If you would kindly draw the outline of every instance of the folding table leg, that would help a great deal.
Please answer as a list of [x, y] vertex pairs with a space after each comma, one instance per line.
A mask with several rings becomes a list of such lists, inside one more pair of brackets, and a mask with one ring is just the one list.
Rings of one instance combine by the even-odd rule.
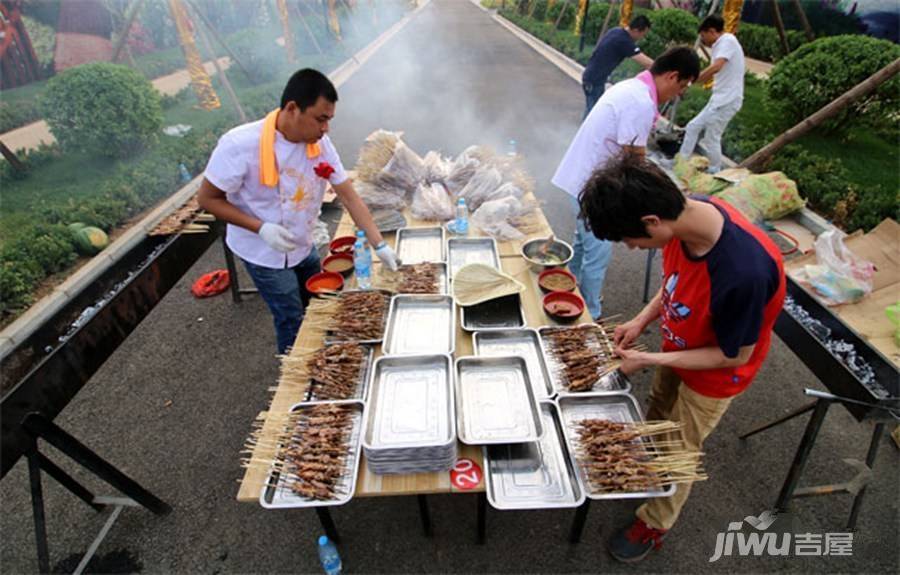
[[813, 413], [809, 420], [802, 439], [775, 505], [777, 511], [786, 511], [805, 467], [808, 458], [832, 401], [827, 399], [819, 399], [816, 403]]
[[43, 500], [38, 452], [36, 448], [27, 455], [35, 531], [39, 570], [42, 573], [49, 573], [50, 569], [44, 505]]
[[428, 503], [426, 494], [417, 495], [420, 515], [422, 523], [423, 531], [426, 537], [432, 537], [433, 535], [432, 525]]
[[[866, 460], [866, 464], [869, 469], [873, 467], [884, 428], [884, 423], [877, 423], [874, 429]], [[855, 497], [852, 507], [850, 517], [848, 521], [847, 528], [850, 532], [854, 530], [863, 498], [866, 492], [867, 486], [863, 486]]]
[[486, 523], [487, 501], [486, 493], [479, 493], [477, 496], [477, 532], [476, 543], [480, 545], [484, 544], [486, 540]]
[[590, 499], [586, 499], [584, 503], [576, 509], [575, 515], [571, 526], [569, 538], [570, 543], [576, 544], [580, 542], [581, 537], [588, 513], [590, 504]]
[[341, 542], [340, 537], [329, 511], [327, 507], [314, 507], [323, 529], [330, 540], [337, 544]]

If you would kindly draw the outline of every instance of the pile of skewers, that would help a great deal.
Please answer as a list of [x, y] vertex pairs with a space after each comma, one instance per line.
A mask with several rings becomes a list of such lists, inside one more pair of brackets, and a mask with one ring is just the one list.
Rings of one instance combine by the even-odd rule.
[[356, 396], [362, 378], [364, 364], [367, 360], [368, 350], [357, 343], [347, 342], [323, 346], [312, 353], [284, 355], [281, 359], [281, 384], [307, 387], [307, 400], [315, 401], [352, 399]]
[[208, 224], [215, 221], [215, 217], [211, 214], [206, 213], [200, 208], [196, 195], [185, 204], [157, 224], [148, 234], [149, 236], [172, 235], [180, 233], [207, 233], [210, 229]]
[[603, 376], [615, 370], [618, 366], [618, 362], [614, 357], [613, 344], [606, 331], [606, 327], [594, 324], [585, 324], [574, 327], [553, 328], [541, 331], [545, 345], [559, 380], [572, 392], [585, 392], [593, 390]]
[[[637, 423], [620, 423], [599, 419], [584, 419], [575, 424], [577, 439], [576, 454], [593, 493], [642, 492], [659, 491], [670, 485], [705, 480], [706, 476], [701, 467], [701, 453], [684, 449], [684, 444], [680, 436], [681, 424], [668, 421]], [[655, 436], [659, 436], [651, 442], [647, 439]]]
[[321, 329], [329, 334], [331, 341], [363, 341], [380, 340], [383, 336], [389, 300], [389, 296], [379, 291], [367, 290], [363, 291], [346, 292], [336, 296], [326, 296], [311, 300], [304, 321], [304, 326], [308, 325], [313, 329]]
[[275, 454], [272, 460], [245, 460], [244, 467], [262, 466], [278, 474], [278, 486], [284, 486], [300, 497], [315, 500], [334, 500], [348, 493], [355, 478], [346, 479], [348, 465], [347, 460], [352, 451], [351, 439], [355, 418], [359, 408], [351, 405], [321, 404], [308, 406], [279, 418], [269, 414], [269, 422], [275, 421], [284, 427], [279, 434], [263, 436], [262, 426], [267, 415], [263, 413], [257, 421], [257, 429], [248, 441], [246, 452], [251, 452], [259, 445], [275, 448]]
[[383, 266], [377, 280], [379, 286], [394, 292], [402, 294], [438, 294], [442, 291], [439, 282], [440, 275], [438, 267], [432, 263], [424, 262], [410, 265], [401, 265], [396, 272], [389, 270]]

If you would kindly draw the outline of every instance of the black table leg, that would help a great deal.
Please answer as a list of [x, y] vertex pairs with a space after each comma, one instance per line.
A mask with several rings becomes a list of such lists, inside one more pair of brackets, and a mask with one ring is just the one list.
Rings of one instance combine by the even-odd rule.
[[315, 509], [323, 529], [330, 540], [337, 544], [341, 542], [340, 537], [329, 511], [327, 507], [315, 507]]
[[50, 569], [49, 562], [49, 556], [44, 507], [43, 501], [39, 459], [36, 448], [27, 455], [35, 531], [39, 569], [40, 573], [49, 573]]
[[477, 534], [476, 543], [480, 545], [484, 544], [486, 540], [486, 522], [487, 502], [486, 493], [479, 493], [477, 496]]
[[576, 544], [580, 542], [582, 534], [588, 513], [590, 504], [590, 499], [586, 499], [584, 503], [576, 509], [575, 515], [571, 526], [569, 538], [570, 543]]
[[784, 511], [788, 509], [790, 500], [802, 474], [808, 458], [832, 401], [827, 399], [819, 399], [816, 404], [796, 453], [788, 474], [775, 505], [777, 511]]
[[94, 503], [94, 496], [90, 491], [75, 480], [48, 458], [41, 453], [37, 454], [40, 467], [58, 482], [79, 498], [98, 512], [104, 509], [106, 505]]
[[425, 536], [429, 538], [433, 536], [432, 526], [427, 498], [423, 493], [417, 496], [421, 521], [422, 521], [422, 525]]
[[[884, 423], [876, 423], [866, 459], [866, 465], [871, 469], [874, 464], [877, 454], [878, 449], [884, 428]], [[850, 532], [854, 530], [863, 498], [868, 487], [864, 485], [855, 497], [851, 510], [851, 513], [848, 521], [847, 528]]]
[[753, 429], [744, 434], [740, 435], [739, 439], [744, 440], [751, 436], [774, 427], [814, 409], [818, 402], [812, 402], [812, 403], [797, 409], [776, 420]]

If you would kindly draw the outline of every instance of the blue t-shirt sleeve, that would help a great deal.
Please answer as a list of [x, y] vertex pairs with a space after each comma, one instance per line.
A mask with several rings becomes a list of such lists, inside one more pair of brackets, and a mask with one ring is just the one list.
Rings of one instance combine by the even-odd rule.
[[762, 278], [749, 281], [730, 281], [728, 285], [712, 286], [712, 293], [710, 305], [713, 326], [719, 346], [725, 356], [729, 358], [737, 357], [741, 347], [755, 344], [758, 340], [765, 307], [771, 294], [767, 282]]

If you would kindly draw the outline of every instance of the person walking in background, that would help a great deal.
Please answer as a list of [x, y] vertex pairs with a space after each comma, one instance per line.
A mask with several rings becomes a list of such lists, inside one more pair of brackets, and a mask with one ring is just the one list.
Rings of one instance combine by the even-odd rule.
[[743, 100], [745, 65], [743, 50], [738, 40], [733, 34], [724, 32], [724, 19], [718, 15], [710, 15], [700, 24], [699, 31], [703, 45], [711, 47], [711, 64], [701, 72], [697, 82], [701, 85], [714, 78], [711, 98], [699, 114], [688, 123], [685, 130], [685, 136], [679, 154], [686, 159], [690, 157], [696, 147], [700, 133], [704, 131], [703, 145], [709, 160], [709, 173], [721, 171], [722, 163], [721, 139], [728, 123], [741, 108]]
[[597, 238], [587, 230], [579, 211], [578, 198], [584, 184], [595, 169], [603, 167], [610, 158], [625, 150], [643, 154], [660, 105], [681, 94], [699, 74], [700, 66], [696, 53], [690, 47], [676, 47], [667, 51], [653, 62], [650, 70], [616, 84], [603, 95], [582, 123], [552, 178], [552, 183], [570, 195], [576, 220], [572, 259], [570, 264], [592, 318], [597, 319], [601, 316], [601, 291], [612, 252], [612, 243]]
[[629, 25], [625, 28], [617, 27], [610, 30], [600, 38], [583, 72], [582, 85], [586, 100], [586, 106], [583, 118], [586, 118], [595, 104], [604, 93], [607, 80], [612, 71], [626, 58], [630, 58], [648, 70], [654, 61], [643, 53], [636, 43], [644, 38], [652, 26], [647, 16], [639, 15], [632, 19]]

